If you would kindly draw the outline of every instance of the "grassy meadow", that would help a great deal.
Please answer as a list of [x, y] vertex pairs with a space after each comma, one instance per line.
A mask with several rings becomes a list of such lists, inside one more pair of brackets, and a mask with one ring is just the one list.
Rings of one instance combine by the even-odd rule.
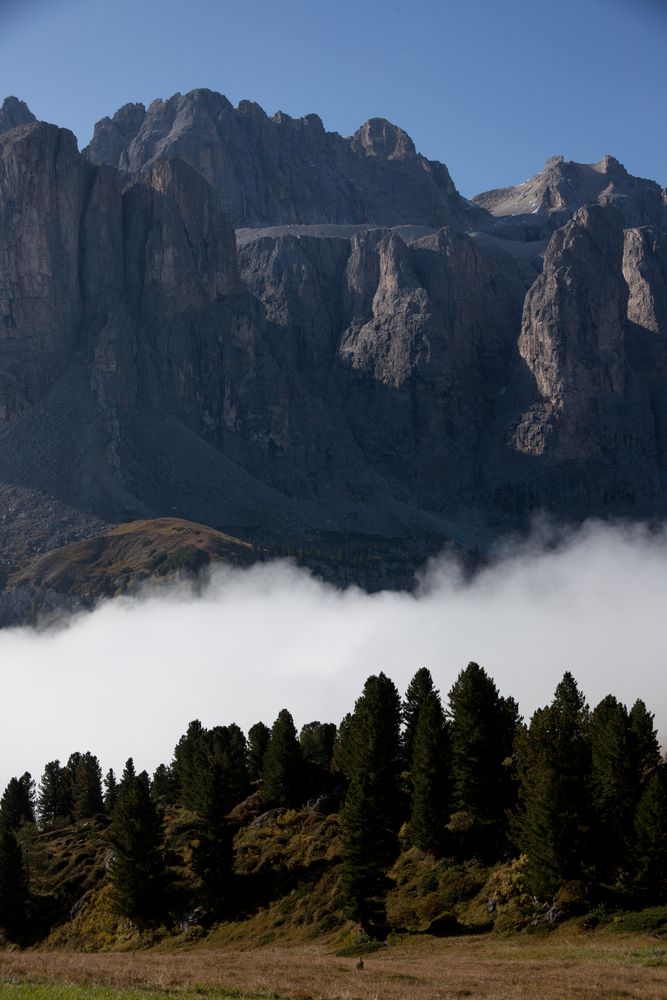
[[165, 1000], [169, 997], [196, 1000], [258, 1000], [269, 997], [298, 1000], [434, 1000], [469, 997], [479, 1000], [616, 1000], [667, 1000], [667, 941], [653, 935], [605, 930], [586, 932], [566, 925], [550, 933], [520, 936], [478, 935], [441, 939], [428, 938], [399, 940], [365, 955], [341, 955], [325, 944], [242, 949], [195, 947], [178, 951], [155, 950], [107, 953], [7, 951], [0, 954], [0, 996], [17, 1000]]

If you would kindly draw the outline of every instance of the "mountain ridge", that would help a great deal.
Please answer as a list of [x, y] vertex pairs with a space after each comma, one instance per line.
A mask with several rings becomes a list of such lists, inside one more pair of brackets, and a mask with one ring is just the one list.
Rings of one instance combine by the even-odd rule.
[[[220, 95], [199, 91], [145, 108], [127, 105], [111, 122], [140, 170], [120, 169], [78, 152], [72, 133], [36, 121], [16, 98], [2, 105], [0, 136], [0, 454], [0, 547], [6, 575], [51, 547], [102, 534], [121, 522], [175, 516], [274, 550], [360, 551], [371, 538], [396, 569], [359, 577], [364, 586], [405, 585], [413, 568], [448, 541], [482, 553], [504, 532], [522, 530], [539, 511], [566, 522], [595, 517], [661, 518], [667, 511], [667, 247], [663, 192], [656, 184], [635, 179], [608, 156], [600, 164], [592, 203], [580, 205], [581, 190], [569, 184], [569, 201], [551, 203], [575, 167], [557, 158], [519, 198], [545, 194], [536, 213], [500, 216], [460, 198], [445, 167], [420, 158], [404, 131], [374, 118], [348, 140], [331, 137], [316, 120], [269, 119], [256, 104], [233, 107]], [[289, 173], [292, 179], [275, 215], [298, 209], [305, 220], [235, 228], [223, 205], [241, 197], [239, 186], [226, 195], [194, 167], [236, 129], [225, 176], [244, 177], [239, 165], [252, 158], [251, 186], [264, 176], [268, 192]], [[309, 216], [320, 174], [310, 163], [311, 183], [302, 186], [303, 149], [326, 159], [334, 143], [340, 190], [327, 207], [327, 176]], [[161, 120], [163, 151], [173, 151], [176, 137], [192, 162], [162, 157], [143, 126]], [[486, 206], [508, 206], [507, 190], [487, 196]], [[364, 210], [372, 215], [357, 222], [326, 221]], [[97, 149], [111, 142], [109, 125], [97, 134]], [[225, 126], [210, 131], [212, 105]], [[423, 216], [428, 190], [438, 195]]]

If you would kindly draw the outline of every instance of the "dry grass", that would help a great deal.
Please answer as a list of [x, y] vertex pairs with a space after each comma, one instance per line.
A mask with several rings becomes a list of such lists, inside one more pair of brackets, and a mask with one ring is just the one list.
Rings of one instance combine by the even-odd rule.
[[88, 984], [169, 991], [226, 988], [299, 1000], [334, 997], [343, 1000], [431, 1000], [472, 997], [476, 1000], [612, 1000], [619, 998], [667, 1000], [667, 945], [647, 935], [555, 933], [546, 937], [525, 936], [502, 940], [491, 935], [439, 940], [411, 940], [378, 950], [364, 959], [364, 969], [357, 969], [357, 958], [339, 958], [323, 945], [257, 949], [196, 949], [167, 953], [147, 952], [88, 954], [74, 953], [0, 952], [0, 982], [21, 981]]

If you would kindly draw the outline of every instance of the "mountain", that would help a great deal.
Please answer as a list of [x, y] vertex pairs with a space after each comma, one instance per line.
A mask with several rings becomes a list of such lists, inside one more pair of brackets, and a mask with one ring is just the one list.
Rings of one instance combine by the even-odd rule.
[[626, 227], [637, 227], [658, 224], [663, 228], [667, 225], [667, 192], [655, 182], [630, 175], [622, 164], [612, 156], [606, 154], [598, 163], [584, 164], [565, 160], [563, 156], [553, 156], [538, 174], [516, 186], [491, 190], [475, 196], [472, 200], [478, 206], [490, 212], [494, 217], [533, 227], [539, 222], [546, 225], [546, 230], [552, 230], [568, 221], [577, 210], [587, 204], [616, 207]]
[[296, 119], [280, 112], [270, 118], [255, 102], [243, 101], [235, 108], [223, 95], [200, 88], [185, 95], [177, 94], [166, 101], [156, 100], [147, 109], [141, 104], [129, 104], [96, 124], [93, 140], [84, 152], [91, 162], [108, 164], [132, 173], [145, 170], [162, 158], [178, 157], [198, 171], [218, 193], [224, 210], [236, 226], [311, 223], [396, 225], [403, 223], [436, 227], [451, 223], [473, 223], [484, 215], [458, 194], [445, 166], [417, 154], [413, 142], [403, 130], [378, 117], [363, 124], [350, 139], [326, 132], [320, 118], [315, 114]]
[[[263, 553], [292, 553], [331, 579], [370, 587], [408, 585], [412, 570], [447, 541], [483, 553], [500, 534], [523, 527], [540, 510], [567, 522], [593, 516], [663, 517], [667, 510], [667, 243], [663, 192], [606, 158], [588, 172], [558, 161], [530, 188], [538, 209], [524, 222], [525, 194], [482, 195], [474, 207], [458, 195], [444, 166], [422, 159], [402, 130], [374, 119], [349, 139], [326, 133], [314, 119], [269, 118], [245, 101], [236, 110], [219, 94], [197, 91], [143, 108], [132, 104], [98, 125], [92, 145], [79, 154], [72, 133], [34, 120], [25, 106], [10, 98], [0, 110], [0, 497], [0, 549], [5, 577], [12, 587], [39, 554], [85, 539], [105, 537], [120, 522], [176, 518], [225, 533]], [[568, 176], [570, 194], [554, 203]]]

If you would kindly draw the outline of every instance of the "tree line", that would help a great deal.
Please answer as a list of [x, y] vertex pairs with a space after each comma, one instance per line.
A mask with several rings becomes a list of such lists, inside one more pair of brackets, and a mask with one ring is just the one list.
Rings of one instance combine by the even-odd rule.
[[190, 848], [191, 866], [201, 885], [199, 902], [214, 916], [234, 915], [242, 909], [243, 887], [234, 873], [234, 808], [254, 794], [257, 810], [310, 806], [340, 815], [339, 879], [346, 914], [373, 935], [384, 933], [388, 870], [406, 844], [440, 858], [478, 858], [489, 864], [525, 855], [525, 886], [540, 901], [550, 901], [563, 885], [575, 882], [594, 898], [619, 893], [638, 904], [667, 900], [667, 764], [662, 760], [652, 714], [640, 699], [629, 709], [610, 694], [591, 710], [572, 675], [566, 672], [551, 701], [524, 723], [513, 698], [502, 695], [484, 669], [472, 662], [459, 674], [444, 703], [427, 668], [417, 671], [402, 699], [394, 683], [382, 673], [368, 678], [352, 710], [339, 724], [310, 722], [297, 733], [291, 713], [283, 708], [271, 728], [259, 721], [246, 734], [234, 723], [207, 729], [195, 719], [177, 743], [170, 764], [161, 764], [151, 777], [128, 760], [119, 778], [111, 769], [103, 778], [99, 760], [90, 752], [74, 752], [63, 766], [57, 759], [46, 764], [38, 788], [29, 773], [10, 780], [0, 801], [0, 923], [9, 937], [20, 938], [30, 923], [32, 902], [21, 833], [34, 824], [41, 832], [93, 817], [105, 817], [110, 855], [108, 870], [117, 912], [140, 923], [167, 922], [176, 904], [164, 832], [165, 811], [183, 809], [193, 818]]

